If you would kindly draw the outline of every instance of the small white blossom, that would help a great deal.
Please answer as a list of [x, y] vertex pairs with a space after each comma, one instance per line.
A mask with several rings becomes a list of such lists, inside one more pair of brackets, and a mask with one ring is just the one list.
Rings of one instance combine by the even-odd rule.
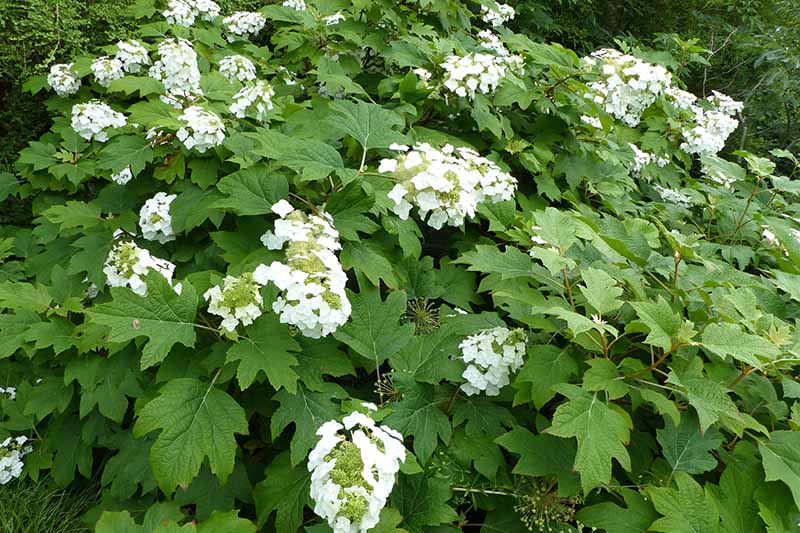
[[226, 331], [233, 332], [239, 324], [246, 326], [250, 324], [262, 314], [262, 308], [263, 300], [260, 293], [261, 285], [254, 280], [252, 273], [244, 273], [240, 277], [226, 276], [221, 287], [215, 286], [206, 291], [203, 296], [209, 303], [208, 312], [223, 318], [221, 325]]
[[406, 451], [401, 434], [389, 427], [377, 425], [369, 416], [355, 411], [343, 419], [342, 423], [332, 420], [323, 424], [316, 433], [320, 438], [308, 457], [308, 469], [311, 474], [310, 496], [315, 501], [314, 512], [326, 520], [335, 533], [364, 533], [376, 526], [380, 519], [380, 514], [394, 487], [396, 475], [406, 458]]
[[501, 26], [508, 21], [514, 19], [515, 15], [515, 11], [513, 7], [507, 4], [502, 4], [495, 1], [493, 6], [481, 5], [482, 16], [482, 20], [486, 23], [490, 24], [495, 27]]
[[460, 357], [468, 366], [461, 376], [468, 381], [461, 385], [461, 389], [468, 395], [476, 394], [482, 391], [489, 396], [498, 395], [502, 387], [509, 384], [509, 378], [510, 374], [517, 371], [523, 364], [523, 356], [526, 350], [526, 334], [520, 329], [509, 330], [503, 326], [481, 331], [466, 338], [459, 346], [461, 353]]
[[586, 115], [581, 115], [581, 121], [597, 129], [602, 129], [602, 124], [599, 118]]
[[397, 183], [388, 196], [394, 202], [393, 211], [403, 219], [407, 218], [412, 208], [416, 205], [421, 219], [428, 217], [427, 225], [439, 230], [444, 224], [461, 227], [466, 217], [473, 218], [478, 204], [485, 202], [494, 203], [514, 198], [517, 181], [493, 162], [480, 156], [476, 151], [466, 147], [456, 148], [448, 144], [439, 150], [426, 143], [417, 143], [409, 152], [400, 154], [397, 159], [385, 159], [380, 162], [378, 171], [393, 173]]
[[[171, 285], [176, 265], [168, 261], [157, 258], [151, 255], [148, 250], [139, 247], [131, 241], [118, 241], [111, 249], [105, 263], [103, 271], [106, 276], [107, 284], [112, 287], [129, 287], [135, 293], [141, 296], [147, 296], [147, 287], [145, 278], [149, 271], [153, 270], [161, 274]], [[180, 293], [181, 284], [175, 284], [174, 288], [176, 292]]]
[[189, 149], [195, 148], [198, 152], [203, 153], [209, 149], [222, 144], [225, 138], [225, 127], [219, 116], [198, 106], [192, 106], [185, 109], [183, 114], [178, 118], [186, 124], [183, 128], [179, 129], [176, 135], [179, 140]]
[[176, 107], [181, 107], [180, 100], [193, 97], [197, 95], [202, 95], [200, 84], [201, 77], [197, 61], [197, 56], [190, 42], [183, 39], [175, 39], [171, 38], [163, 41], [158, 45], [159, 60], [155, 62], [149, 70], [149, 75], [157, 80], [162, 82], [167, 92], [162, 99], [167, 103]]
[[331, 26], [337, 24], [342, 21], [346, 19], [346, 18], [341, 12], [337, 12], [337, 13], [323, 18], [323, 22], [328, 26]]
[[107, 130], [111, 128], [119, 128], [125, 126], [127, 122], [126, 117], [121, 113], [114, 111], [111, 107], [106, 104], [96, 100], [85, 103], [73, 105], [72, 110], [71, 126], [75, 132], [83, 138], [90, 141], [95, 140], [101, 142], [108, 140], [108, 134]]
[[7, 396], [11, 400], [15, 400], [16, 396], [16, 388], [11, 386], [9, 386], [4, 388], [0, 386], [0, 394], [3, 394]]
[[280, 322], [294, 325], [307, 337], [318, 338], [328, 335], [346, 322], [351, 313], [351, 306], [345, 291], [347, 278], [335, 253], [341, 248], [338, 232], [333, 228], [331, 216], [323, 212], [313, 215], [307, 215], [282, 201], [273, 205], [272, 210], [281, 217], [275, 224], [274, 231], [269, 231], [262, 236], [261, 240], [268, 249], [282, 249], [287, 242], [285, 263], [275, 261], [268, 265], [259, 265], [253, 275], [256, 282], [263, 285], [272, 282], [282, 292], [273, 304], [273, 312], [280, 314]]
[[743, 109], [743, 104], [733, 100], [725, 95], [714, 91], [712, 96], [706, 99], [705, 105], [691, 105], [693, 119], [689, 126], [683, 129], [682, 133], [685, 140], [680, 146], [682, 150], [690, 154], [698, 154], [702, 156], [714, 155], [723, 149], [728, 138], [738, 126], [738, 120], [732, 117]]
[[207, 21], [211, 21], [220, 14], [220, 6], [211, 0], [169, 0], [167, 10], [163, 11], [162, 14], [168, 23], [188, 27], [192, 26], [198, 16]]
[[628, 145], [634, 153], [634, 160], [630, 170], [634, 176], [638, 176], [647, 165], [654, 164], [660, 168], [662, 168], [669, 164], [669, 160], [656, 155], [652, 153], [643, 151], [639, 147], [632, 143], [628, 143]]
[[273, 109], [272, 97], [276, 94], [270, 84], [262, 80], [250, 83], [233, 96], [233, 102], [229, 108], [230, 112], [235, 116], [239, 118], [244, 118], [250, 111], [257, 120], [262, 122], [266, 121], [267, 111]]
[[28, 440], [27, 437], [21, 436], [15, 438], [9, 437], [4, 440], [0, 445], [0, 485], [4, 485], [21, 475], [24, 464], [22, 458], [32, 451], [32, 447], [26, 444]]
[[127, 167], [117, 173], [112, 175], [111, 178], [113, 182], [119, 185], [126, 185], [133, 178], [132, 173], [130, 167]]
[[256, 76], [256, 66], [247, 58], [240, 55], [231, 55], [223, 58], [219, 64], [219, 71], [230, 81], [236, 80], [243, 82], [255, 80]]
[[655, 185], [654, 188], [665, 202], [672, 203], [687, 208], [692, 206], [692, 198], [689, 196], [677, 190], [664, 187], [659, 185]]
[[583, 59], [583, 63], [592, 68], [600, 65], [599, 74], [601, 79], [588, 85], [593, 92], [588, 95], [593, 101], [604, 105], [606, 111], [631, 127], [638, 125], [645, 110], [671, 87], [671, 74], [664, 67], [647, 63], [633, 56], [611, 49], [602, 49]]
[[130, 73], [139, 73], [142, 67], [150, 64], [150, 58], [147, 50], [142, 44], [135, 40], [121, 41], [117, 43], [117, 52], [115, 56], [121, 63], [124, 71]]
[[266, 19], [260, 13], [239, 11], [223, 19], [223, 23], [231, 35], [228, 36], [228, 40], [231, 41], [237, 36], [242, 37], [255, 35], [262, 30], [266, 23]]
[[51, 66], [47, 81], [50, 86], [59, 96], [63, 97], [75, 94], [80, 88], [81, 84], [81, 80], [72, 69], [73, 63], [67, 64], [58, 64]]
[[94, 60], [90, 67], [98, 84], [104, 87], [109, 87], [112, 81], [122, 78], [124, 76], [123, 65], [119, 59], [104, 56]]
[[175, 240], [175, 235], [171, 225], [170, 205], [177, 195], [169, 195], [163, 192], [159, 192], [153, 197], [145, 202], [140, 211], [139, 226], [145, 239], [162, 243], [169, 242]]
[[523, 62], [522, 58], [518, 56], [502, 56], [480, 53], [471, 53], [464, 56], [449, 56], [441, 66], [446, 72], [444, 86], [450, 91], [459, 96], [473, 98], [476, 93], [488, 94], [494, 91], [505, 76], [509, 73], [521, 70]]
[[308, 8], [304, 0], [285, 0], [282, 4], [283, 7], [287, 7], [299, 11], [304, 11]]

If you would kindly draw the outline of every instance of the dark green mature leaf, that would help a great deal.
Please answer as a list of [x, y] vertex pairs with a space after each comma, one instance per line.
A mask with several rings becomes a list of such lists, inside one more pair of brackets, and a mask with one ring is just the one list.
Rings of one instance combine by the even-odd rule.
[[280, 164], [303, 174], [304, 180], [313, 181], [324, 179], [334, 171], [345, 168], [340, 154], [330, 145], [317, 141], [300, 139], [288, 136], [273, 130], [261, 129], [257, 132], [249, 135], [260, 143], [260, 147], [256, 149], [255, 153], [275, 160]]
[[456, 513], [447, 503], [450, 498], [450, 488], [447, 481], [429, 477], [423, 474], [412, 475], [414, 476], [400, 475], [397, 485], [393, 489], [391, 498], [392, 506], [399, 510], [403, 517], [402, 526], [412, 533], [422, 533], [430, 530], [429, 527], [456, 521], [459, 517]]
[[171, 348], [177, 343], [190, 347], [194, 346], [196, 336], [194, 328], [194, 320], [198, 302], [197, 294], [190, 283], [184, 282], [180, 296], [177, 294], [164, 277], [159, 274], [152, 273], [147, 276], [148, 293], [146, 297], [139, 296], [126, 288], [112, 288], [111, 293], [113, 298], [111, 302], [94, 306], [88, 313], [94, 323], [110, 326], [111, 330], [109, 337], [110, 342], [124, 342], [145, 335], [149, 340], [142, 353], [141, 366], [144, 369], [159, 363], [167, 356]]
[[411, 341], [414, 331], [414, 324], [399, 324], [406, 308], [406, 297], [402, 291], [393, 291], [382, 302], [379, 289], [364, 287], [360, 293], [347, 292], [353, 311], [349, 321], [334, 333], [336, 339], [346, 344], [361, 356], [378, 365], [402, 349]]
[[724, 533], [761, 533], [765, 531], [764, 523], [759, 515], [759, 505], [756, 499], [756, 492], [759, 486], [763, 486], [764, 477], [760, 462], [754, 453], [755, 449], [748, 441], [738, 445], [734, 453], [726, 457], [727, 466], [721, 476], [717, 492], [717, 500]]
[[502, 279], [511, 279], [521, 277], [530, 277], [533, 273], [533, 263], [529, 255], [525, 254], [517, 248], [507, 246], [502, 253], [496, 245], [476, 245], [475, 250], [462, 254], [454, 263], [469, 265], [468, 270], [480, 272], [488, 274], [493, 273], [502, 275]]
[[108, 169], [116, 173], [130, 166], [132, 176], [136, 176], [144, 170], [147, 164], [153, 161], [154, 154], [149, 142], [142, 135], [128, 135], [116, 137], [110, 141], [105, 148], [101, 151], [98, 161], [101, 168]]
[[276, 511], [275, 528], [276, 533], [296, 533], [303, 521], [303, 510], [306, 505], [312, 505], [309, 493], [309, 489], [311, 481], [309, 473], [304, 465], [293, 466], [287, 453], [283, 453], [271, 461], [266, 470], [266, 478], [255, 486], [253, 496], [255, 503], [259, 529], [265, 525], [272, 512]]
[[251, 386], [261, 370], [265, 373], [270, 383], [276, 390], [282, 387], [292, 393], [296, 391], [297, 373], [291, 368], [299, 363], [292, 352], [299, 352], [300, 346], [291, 336], [287, 325], [281, 323], [276, 315], [269, 313], [265, 313], [252, 324], [246, 328], [246, 336], [231, 346], [227, 353], [226, 362], [239, 361], [237, 376], [240, 388], [244, 390]]
[[696, 533], [717, 531], [719, 527], [719, 514], [711, 494], [684, 472], [678, 472], [674, 477], [677, 488], [668, 488], [652, 487], [647, 490], [655, 508], [663, 517], [658, 519], [650, 526], [649, 530], [667, 533]]
[[393, 373], [394, 386], [403, 396], [402, 400], [392, 405], [392, 412], [385, 420], [389, 426], [407, 436], [414, 437], [413, 447], [416, 454], [423, 463], [428, 462], [436, 447], [439, 439], [446, 444], [449, 442], [452, 430], [449, 419], [441, 410], [433, 395], [433, 387], [415, 382], [412, 376], [401, 373]]
[[374, 286], [380, 286], [381, 279], [389, 288], [395, 289], [399, 288], [400, 284], [394, 271], [392, 264], [383, 254], [378, 246], [371, 241], [363, 242], [351, 242], [344, 243], [340, 258], [343, 267], [347, 270], [353, 268], [363, 273]]
[[530, 345], [528, 349], [528, 358], [517, 376], [517, 383], [531, 383], [531, 398], [536, 408], [540, 409], [557, 394], [553, 386], [562, 383], [567, 383], [571, 377], [578, 373], [578, 365], [568, 349], [563, 349], [548, 345]]
[[10, 196], [17, 193], [16, 192], [19, 186], [19, 183], [15, 176], [7, 172], [0, 171], [0, 202], [5, 201]]
[[793, 495], [796, 507], [800, 508], [800, 432], [782, 431], [775, 431], [769, 434], [770, 439], [759, 444], [759, 451], [762, 457], [762, 461], [767, 481], [781, 481], [787, 485]]
[[684, 413], [677, 428], [671, 418], [666, 418], [664, 429], [657, 430], [657, 438], [662, 447], [664, 457], [672, 467], [672, 473], [680, 471], [692, 474], [699, 474], [717, 467], [717, 460], [710, 452], [718, 448], [723, 441], [722, 435], [713, 427], [702, 433], [697, 418], [689, 413]]
[[625, 470], [631, 470], [630, 457], [624, 445], [629, 440], [632, 423], [627, 413], [602, 400], [597, 393], [590, 394], [573, 385], [559, 385], [556, 390], [568, 397], [569, 401], [559, 406], [553, 416], [552, 425], [546, 430], [549, 434], [565, 438], [576, 437], [578, 446], [574, 467], [580, 474], [583, 489], [586, 494], [592, 489], [607, 483], [611, 480], [612, 459], [616, 459]]
[[22, 310], [12, 314], [8, 313], [0, 314], [0, 359], [8, 358], [12, 355], [25, 344], [27, 335], [30, 327], [42, 321], [39, 315], [31, 311], [26, 311]]
[[150, 462], [155, 478], [164, 492], [170, 495], [177, 485], [186, 486], [196, 477], [206, 456], [211, 470], [223, 483], [233, 470], [237, 446], [234, 433], [248, 434], [248, 425], [244, 411], [234, 399], [212, 384], [207, 384], [196, 379], [178, 378], [170, 381], [162, 387], [158, 396], [139, 410], [138, 419], [134, 428], [134, 436], [138, 438], [158, 429], [162, 430], [150, 451]]
[[621, 487], [617, 492], [622, 495], [626, 505], [624, 508], [611, 502], [607, 502], [596, 504], [580, 509], [576, 515], [577, 520], [589, 527], [596, 528], [615, 533], [643, 533], [649, 530], [650, 526], [658, 517], [652, 505], [644, 496], [633, 490]]
[[347, 397], [347, 393], [338, 385], [331, 383], [326, 383], [317, 391], [310, 391], [301, 385], [297, 387], [297, 394], [292, 394], [283, 389], [273, 396], [273, 400], [279, 402], [280, 406], [274, 413], [270, 422], [270, 429], [273, 440], [277, 438], [290, 423], [295, 425], [290, 446], [292, 465], [296, 465], [304, 460], [317, 441], [316, 431], [322, 424], [339, 415], [339, 405], [335, 401], [340, 401]]
[[362, 147], [365, 151], [376, 148], [385, 148], [394, 143], [401, 143], [406, 142], [405, 136], [396, 130], [404, 125], [403, 119], [393, 111], [386, 109], [379, 105], [360, 101], [356, 102], [344, 100], [334, 102], [331, 106], [332, 115], [325, 122], [343, 135], [347, 134], [354, 138]]
[[172, 217], [172, 226], [175, 233], [188, 232], [201, 225], [206, 219], [211, 220], [217, 228], [222, 221], [224, 213], [217, 209], [216, 204], [223, 197], [220, 193], [212, 189], [204, 191], [197, 187], [189, 187], [178, 195], [170, 205], [170, 213]]
[[289, 190], [288, 182], [285, 176], [271, 171], [263, 163], [228, 174], [217, 183], [217, 189], [229, 197], [217, 202], [215, 207], [232, 210], [241, 215], [255, 215], [270, 214], [272, 205], [288, 196]]
[[557, 477], [559, 485], [559, 492], [563, 494], [576, 494], [579, 489], [579, 482], [577, 474], [573, 470], [577, 448], [573, 441], [565, 441], [560, 438], [546, 434], [535, 435], [527, 429], [518, 426], [511, 431], [496, 438], [495, 442], [520, 457], [514, 468], [513, 473], [526, 476], [538, 477], [552, 475]]

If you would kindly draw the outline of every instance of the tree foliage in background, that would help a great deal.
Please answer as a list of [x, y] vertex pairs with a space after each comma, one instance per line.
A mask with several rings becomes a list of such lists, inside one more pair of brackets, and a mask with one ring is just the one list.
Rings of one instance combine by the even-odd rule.
[[[70, 97], [54, 96], [42, 74], [27, 82], [25, 90], [46, 95], [53, 126], [21, 152], [14, 173], [0, 173], [0, 196], [29, 199], [33, 225], [0, 227], [0, 440], [24, 434], [32, 445], [21, 476], [68, 488], [99, 481], [102, 496], [85, 519], [104, 531], [329, 531], [313, 510], [307, 461], [322, 425], [375, 402], [375, 420], [400, 432], [408, 454], [375, 531], [580, 531], [584, 526], [609, 531], [791, 531], [796, 528], [800, 493], [800, 329], [800, 220], [797, 154], [775, 145], [770, 153], [696, 156], [687, 146], [699, 109], [682, 105], [681, 78], [706, 65], [702, 49], [686, 41], [660, 51], [632, 45], [637, 72], [656, 72], [656, 86], [669, 75], [644, 61], [673, 69], [672, 85], [634, 111], [609, 109], [599, 92], [609, 75], [600, 63], [618, 57], [607, 51], [585, 61], [573, 50], [516, 33], [531, 16], [548, 25], [548, 13], [528, 4], [490, 41], [479, 3], [450, 0], [408, 2], [319, 0], [300, 11], [274, 3], [259, 9], [266, 25], [254, 39], [232, 38], [221, 17], [182, 28], [165, 22], [153, 0], [140, 0], [130, 8], [136, 36], [155, 60], [166, 37], [187, 39], [199, 57], [195, 94], [166, 93], [165, 80], [131, 72], [103, 86], [90, 70], [94, 57], [73, 57], [82, 88]], [[275, 243], [285, 224], [315, 214], [338, 230], [350, 316], [333, 334], [315, 339], [297, 318], [280, 321], [286, 288], [261, 281], [262, 267], [287, 258]], [[481, 172], [514, 175], [518, 185], [512, 199], [480, 203], [474, 216], [443, 226], [413, 211], [404, 217], [397, 194], [425, 184], [406, 179], [416, 166], [397, 144], [482, 155]], [[470, 377], [460, 356], [464, 338], [504, 325], [524, 331], [524, 359], [497, 396], [469, 395], [461, 387]], [[234, 53], [250, 58], [260, 79], [271, 83], [270, 109], [231, 107], [243, 85], [221, 73], [221, 60]], [[445, 67], [470, 54], [487, 54], [509, 67], [484, 88], [455, 83]], [[120, 239], [135, 243], [150, 272], [123, 287], [106, 260]], [[224, 328], [212, 292], [236, 277], [241, 283], [230, 299], [255, 303]], [[95, 112], [127, 122], [92, 140], [77, 115], [96, 98], [111, 107]], [[196, 138], [186, 108], [217, 115], [223, 128]], [[734, 103], [716, 96], [697, 103], [706, 112]], [[293, 265], [320, 269], [300, 245]], [[165, 213], [150, 200], [175, 195]], [[325, 293], [329, 303], [341, 304], [340, 294]]]

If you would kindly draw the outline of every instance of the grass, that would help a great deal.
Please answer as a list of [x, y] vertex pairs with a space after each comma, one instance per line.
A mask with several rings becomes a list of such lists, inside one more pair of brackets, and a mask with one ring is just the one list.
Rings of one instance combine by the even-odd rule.
[[43, 481], [37, 482], [12, 482], [0, 488], [0, 532], [17, 533], [69, 533], [88, 532], [92, 530], [80, 521], [80, 517], [96, 500], [98, 492], [89, 490], [74, 492], [51, 488]]

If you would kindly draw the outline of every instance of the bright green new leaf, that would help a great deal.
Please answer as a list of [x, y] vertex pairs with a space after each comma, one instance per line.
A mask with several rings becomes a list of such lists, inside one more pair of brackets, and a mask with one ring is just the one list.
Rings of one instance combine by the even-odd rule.
[[579, 285], [579, 289], [586, 299], [589, 305], [600, 314], [607, 314], [616, 310], [622, 305], [622, 301], [618, 298], [623, 294], [623, 290], [617, 286], [617, 282], [604, 271], [590, 267], [582, 270], [581, 275], [584, 281], [585, 285]]
[[711, 323], [702, 332], [702, 343], [703, 347], [723, 359], [729, 356], [756, 368], [760, 368], [764, 365], [763, 359], [772, 360], [782, 352], [766, 338], [744, 332], [739, 325], [730, 323]]
[[787, 485], [793, 495], [796, 507], [800, 508], [800, 432], [782, 431], [775, 431], [769, 434], [770, 440], [760, 443], [758, 447], [762, 457], [762, 461], [767, 481], [781, 481]]
[[325, 122], [343, 135], [349, 135], [359, 142], [364, 151], [376, 148], [385, 148], [394, 143], [403, 143], [407, 141], [404, 135], [394, 129], [403, 127], [404, 123], [403, 119], [393, 111], [386, 109], [379, 105], [361, 101], [357, 102], [345, 100], [334, 101], [331, 107], [332, 113]]

